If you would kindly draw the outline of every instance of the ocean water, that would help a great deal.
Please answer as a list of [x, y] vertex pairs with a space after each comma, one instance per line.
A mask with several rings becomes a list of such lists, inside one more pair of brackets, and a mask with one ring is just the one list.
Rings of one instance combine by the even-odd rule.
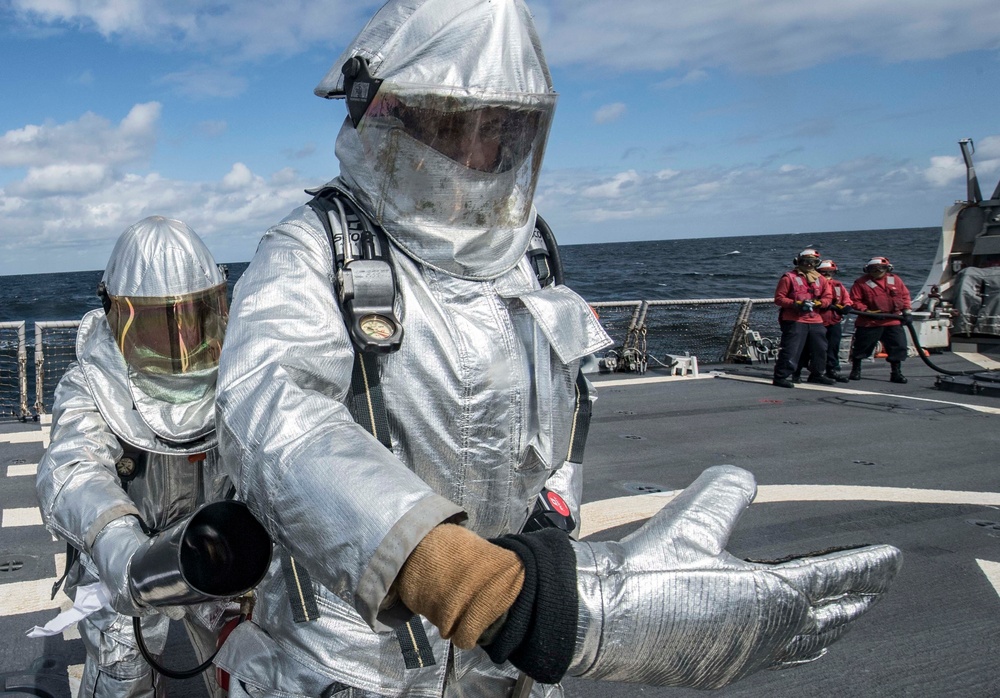
[[[939, 228], [904, 229], [733, 237], [570, 245], [560, 247], [567, 284], [589, 301], [642, 300], [670, 300], [690, 298], [765, 297], [772, 295], [779, 276], [790, 267], [792, 258], [805, 247], [816, 247], [824, 257], [834, 258], [841, 270], [838, 277], [848, 286], [861, 272], [861, 268], [871, 256], [887, 256], [914, 294], [918, 291], [928, 273], [939, 239]], [[75, 320], [99, 305], [95, 290], [103, 272], [99, 271], [0, 276], [0, 322], [23, 320], [27, 322]], [[236, 282], [247, 266], [246, 261], [229, 263], [231, 285]]]

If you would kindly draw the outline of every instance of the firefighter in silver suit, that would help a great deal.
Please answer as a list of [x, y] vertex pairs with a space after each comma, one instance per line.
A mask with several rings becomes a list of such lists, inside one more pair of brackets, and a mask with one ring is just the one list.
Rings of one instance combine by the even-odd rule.
[[[163, 652], [170, 617], [183, 617], [199, 662], [213, 653], [224, 604], [212, 603], [157, 611], [138, 602], [129, 588], [130, 562], [150, 537], [194, 511], [201, 504], [230, 497], [234, 490], [219, 462], [214, 407], [219, 356], [228, 315], [225, 275], [199, 237], [185, 223], [156, 216], [139, 221], [120, 235], [98, 289], [104, 307], [87, 313], [82, 319], [76, 339], [76, 357], [56, 387], [50, 445], [39, 465], [36, 484], [43, 520], [51, 532], [69, 543], [66, 590], [78, 609], [79, 628], [87, 653], [80, 696], [165, 696], [165, 683], [140, 655], [133, 632], [133, 617], [141, 617], [142, 634], [152, 655]], [[210, 691], [217, 693], [214, 677], [205, 676]]]
[[[724, 552], [728, 534], [756, 491], [751, 475], [732, 466], [710, 469], [677, 500], [624, 541], [594, 544], [575, 541], [557, 528], [518, 534], [544, 488], [562, 495], [570, 511], [578, 513], [581, 474], [573, 452], [580, 361], [611, 342], [582, 298], [561, 284], [542, 285], [528, 258], [537, 222], [532, 200], [556, 97], [530, 14], [521, 0], [389, 0], [354, 40], [315, 90], [323, 98], [347, 98], [348, 114], [335, 143], [341, 175], [326, 186], [340, 198], [333, 209], [302, 206], [266, 232], [235, 293], [218, 394], [221, 448], [242, 498], [268, 528], [277, 547], [252, 620], [237, 627], [215, 661], [232, 674], [231, 696], [478, 696], [561, 695], [559, 680], [565, 674], [678, 686], [720, 686], [758, 669], [812, 660], [884, 591], [899, 564], [899, 550], [877, 546], [778, 565], [747, 563]], [[389, 309], [355, 318], [364, 285], [377, 275], [375, 266], [352, 268], [340, 250], [364, 216], [385, 233], [395, 292]], [[366, 360], [359, 340], [394, 337], [396, 319], [405, 331], [397, 349]], [[365, 385], [378, 383], [386, 419], [373, 419], [377, 400], [356, 400], [358, 375]]]

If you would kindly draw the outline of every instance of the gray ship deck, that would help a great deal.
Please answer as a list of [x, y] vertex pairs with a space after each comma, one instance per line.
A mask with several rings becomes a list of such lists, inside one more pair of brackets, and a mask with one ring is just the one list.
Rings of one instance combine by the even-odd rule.
[[[703, 365], [701, 378], [674, 379], [654, 370], [641, 377], [624, 374], [592, 376], [600, 388], [587, 451], [584, 525], [594, 539], [622, 536], [664, 501], [667, 492], [683, 488], [707, 466], [728, 462], [755, 472], [760, 488], [758, 500], [743, 517], [729, 547], [734, 554], [761, 559], [855, 543], [887, 542], [904, 550], [905, 564], [892, 592], [819, 662], [789, 671], [763, 672], [713, 694], [721, 696], [988, 696], [1000, 695], [1000, 673], [993, 652], [1000, 636], [1000, 472], [995, 464], [1000, 443], [1000, 399], [935, 391], [933, 373], [915, 358], [905, 364], [909, 385], [890, 384], [885, 363], [865, 364], [865, 380], [833, 387], [802, 385], [791, 391], [770, 386], [770, 366], [724, 367], [725, 376], [710, 375]], [[69, 695], [83, 660], [82, 642], [72, 632], [45, 640], [26, 639], [24, 631], [55, 616], [58, 603], [46, 600], [65, 546], [52, 540], [40, 524], [34, 497], [34, 466], [44, 451], [45, 426], [0, 425], [0, 505], [3, 509], [0, 551], [0, 673], [23, 671], [37, 658], [46, 657], [55, 695]], [[567, 695], [600, 697], [705, 695], [694, 691], [568, 680]], [[172, 666], [192, 666], [193, 658], [176, 632], [166, 658]], [[170, 682], [170, 695], [205, 695], [200, 681]], [[974, 367], [956, 356], [932, 357], [943, 366], [962, 369]]]

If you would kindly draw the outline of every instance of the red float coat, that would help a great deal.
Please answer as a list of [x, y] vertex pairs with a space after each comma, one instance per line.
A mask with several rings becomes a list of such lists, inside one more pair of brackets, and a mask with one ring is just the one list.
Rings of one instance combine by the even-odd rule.
[[831, 305], [820, 312], [824, 326], [829, 326], [837, 324], [841, 322], [843, 318], [842, 314], [835, 311], [832, 306], [840, 305], [850, 308], [853, 304], [849, 292], [845, 285], [838, 280], [834, 279], [827, 279], [828, 283], [831, 287], [832, 295]]
[[781, 308], [778, 321], [792, 321], [810, 324], [823, 324], [823, 319], [818, 311], [804, 312], [796, 305], [797, 301], [811, 300], [817, 303], [817, 308], [829, 306], [832, 298], [832, 290], [826, 279], [820, 275], [814, 282], [810, 284], [803, 273], [797, 270], [793, 270], [784, 274], [779, 281], [775, 292], [774, 303]]
[[[851, 289], [850, 296], [854, 306], [857, 310], [873, 312], [898, 314], [911, 308], [911, 300], [910, 293], [900, 277], [891, 273], [879, 280], [874, 280], [868, 273], [855, 280]], [[872, 318], [859, 315], [856, 319], [856, 327], [879, 327], [901, 325], [900, 320]]]

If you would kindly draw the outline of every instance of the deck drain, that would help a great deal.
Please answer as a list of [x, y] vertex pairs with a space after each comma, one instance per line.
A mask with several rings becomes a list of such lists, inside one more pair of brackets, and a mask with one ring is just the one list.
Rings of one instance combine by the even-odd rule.
[[617, 414], [626, 415], [634, 415], [635, 413], [634, 411], [626, 410], [620, 410], [616, 411]]
[[620, 438], [630, 440], [643, 440], [646, 438], [639, 435], [631, 434], [623, 434], [618, 436]]
[[873, 466], [877, 464], [874, 462], [863, 460], [854, 460], [853, 463], [856, 464], [860, 464], [864, 465]]
[[18, 560], [8, 560], [0, 562], [0, 572], [15, 572], [19, 570], [23, 567], [23, 562]]
[[11, 461], [10, 460], [10, 464], [16, 465], [21, 464], [26, 464], [26, 460], [22, 459], [15, 459]]
[[627, 482], [622, 485], [623, 489], [629, 492], [640, 494], [659, 493], [667, 491], [655, 484], [636, 482]]
[[783, 424], [794, 425], [801, 425], [801, 422], [795, 421], [783, 421]]
[[967, 524], [968, 523], [975, 526], [992, 530], [1000, 531], [1000, 522], [997, 522], [985, 520], [967, 520]]

